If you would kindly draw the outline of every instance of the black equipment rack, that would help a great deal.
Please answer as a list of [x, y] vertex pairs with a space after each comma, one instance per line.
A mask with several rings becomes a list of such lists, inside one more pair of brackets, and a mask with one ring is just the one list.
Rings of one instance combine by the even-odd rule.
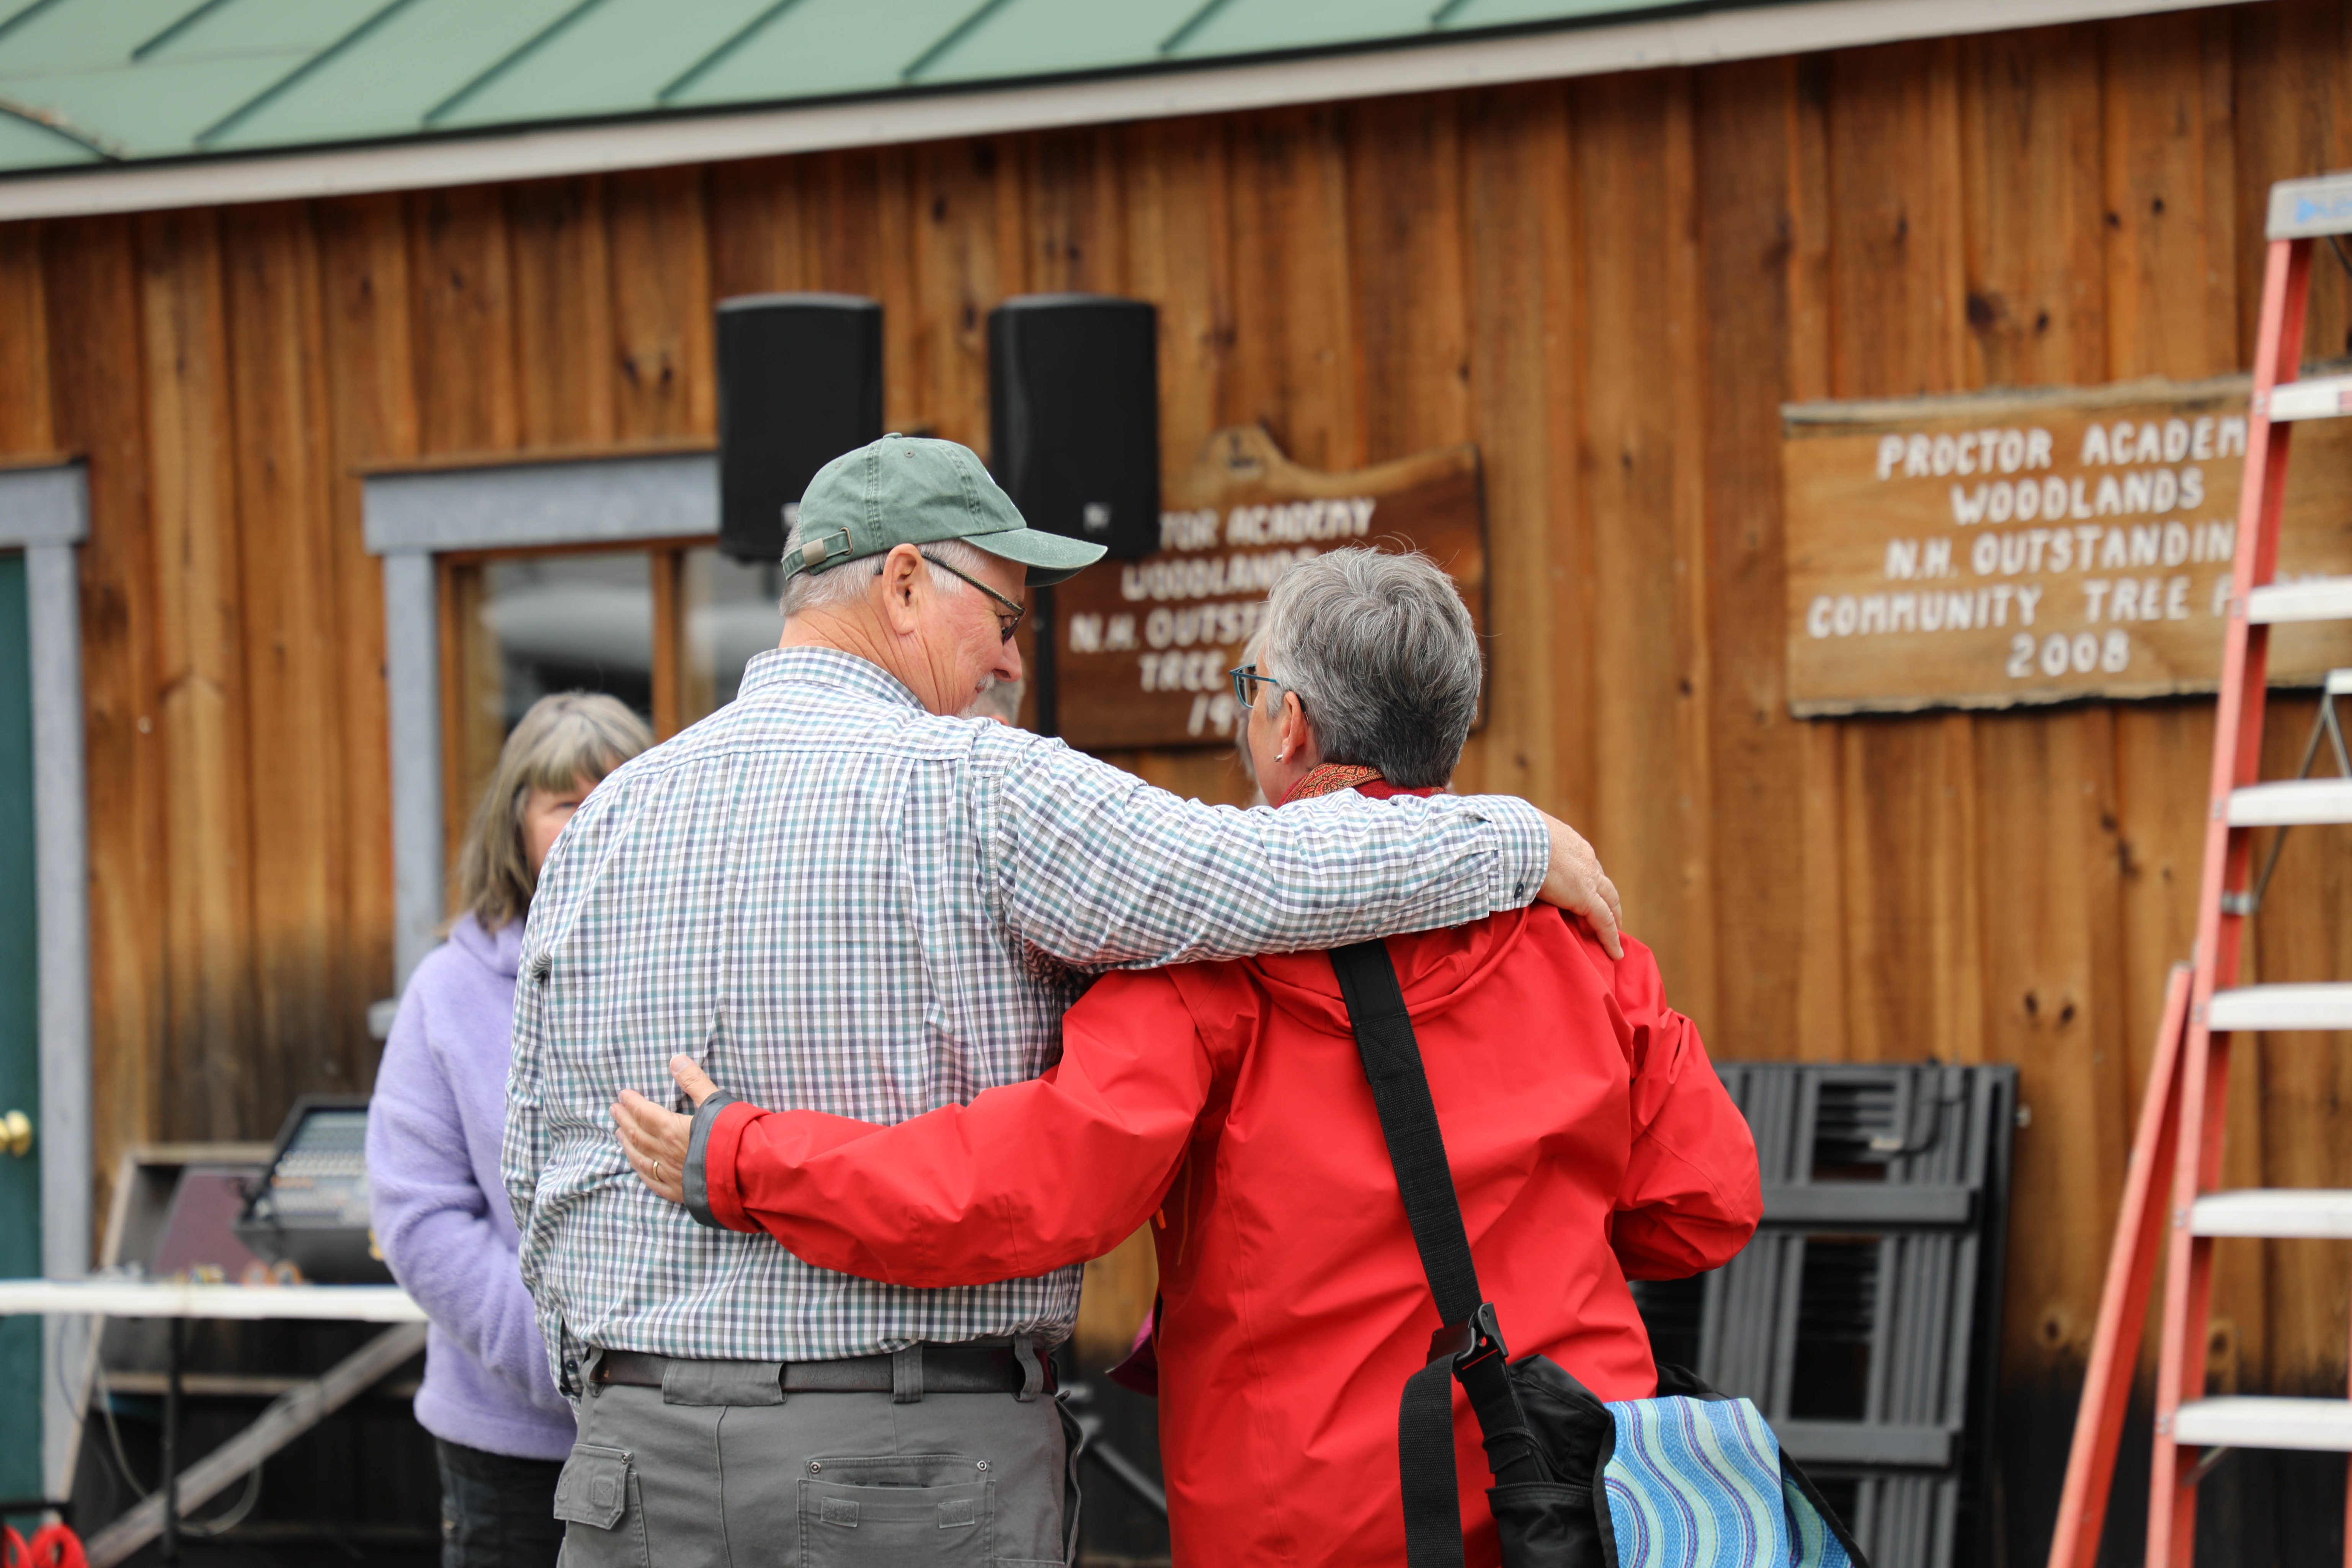
[[1943, 1568], [1989, 1552], [1988, 1452], [2017, 1100], [2014, 1068], [1725, 1063], [1717, 1069], [1756, 1136], [1766, 1213], [1755, 1238], [1729, 1265], [1692, 1280], [1635, 1284], [1660, 1359], [1689, 1365], [1716, 1388], [1751, 1398], [1835, 1502], [1877, 1568]]

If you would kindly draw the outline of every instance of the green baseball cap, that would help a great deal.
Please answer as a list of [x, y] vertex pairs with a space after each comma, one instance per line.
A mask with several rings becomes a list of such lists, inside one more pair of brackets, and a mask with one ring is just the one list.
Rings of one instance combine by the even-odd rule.
[[782, 556], [783, 576], [824, 571], [850, 561], [884, 554], [896, 546], [956, 540], [1025, 567], [1027, 586], [1047, 586], [1066, 580], [1106, 554], [1105, 546], [1032, 529], [972, 451], [953, 441], [891, 434], [834, 459], [818, 471], [806, 489], [797, 513], [800, 543]]

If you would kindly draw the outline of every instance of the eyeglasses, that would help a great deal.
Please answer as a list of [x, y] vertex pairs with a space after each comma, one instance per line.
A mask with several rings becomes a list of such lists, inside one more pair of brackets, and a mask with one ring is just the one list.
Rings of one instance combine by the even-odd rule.
[[1228, 672], [1232, 679], [1236, 702], [1244, 710], [1254, 710], [1255, 706], [1254, 686], [1260, 683], [1287, 691], [1295, 690], [1276, 678], [1259, 675], [1255, 662], [1234, 668]]
[[[1026, 612], [1025, 605], [1008, 598], [978, 579], [937, 558], [924, 555], [923, 559], [930, 564], [978, 589], [1010, 615], [1010, 620], [1000, 619], [1000, 642], [1008, 643], [1012, 641]], [[877, 566], [876, 575], [880, 575], [882, 568]]]

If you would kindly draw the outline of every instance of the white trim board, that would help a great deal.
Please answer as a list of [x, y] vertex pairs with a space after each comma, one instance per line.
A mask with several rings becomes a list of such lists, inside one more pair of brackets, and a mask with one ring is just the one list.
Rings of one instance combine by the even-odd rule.
[[[88, 535], [86, 469], [79, 462], [48, 468], [0, 471], [0, 549], [22, 550], [26, 556], [34, 764], [39, 1100], [37, 1136], [40, 1164], [44, 1272], [49, 1279], [76, 1279], [86, 1273], [91, 1258], [93, 1163], [86, 793], [77, 547]], [[44, 1478], [53, 1497], [70, 1475], [79, 1431], [63, 1371], [76, 1359], [66, 1325], [52, 1319], [45, 1334]]]
[[640, 119], [475, 136], [423, 137], [381, 145], [219, 159], [142, 163], [0, 179], [0, 221], [268, 201], [520, 180], [1247, 110], [1715, 62], [2251, 3], [2247, 0], [1803, 0], [1684, 16], [1227, 66], [803, 106]]
[[398, 994], [422, 959], [440, 942], [446, 899], [442, 784], [437, 607], [435, 563], [429, 553], [398, 552], [383, 558], [387, 698], [394, 872], [394, 990]]
[[369, 475], [363, 481], [363, 523], [366, 549], [379, 554], [586, 544], [714, 535], [719, 531], [719, 468], [715, 453], [696, 452], [506, 464], [454, 469]]
[[87, 538], [89, 523], [86, 469], [79, 461], [47, 467], [0, 470], [0, 548], [32, 548], [39, 545], [76, 545]]

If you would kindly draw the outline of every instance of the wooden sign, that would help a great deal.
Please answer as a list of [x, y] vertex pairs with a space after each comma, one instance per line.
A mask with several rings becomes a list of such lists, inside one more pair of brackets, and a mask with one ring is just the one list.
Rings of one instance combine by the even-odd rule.
[[1104, 562], [1055, 589], [1055, 658], [1058, 731], [1073, 746], [1092, 750], [1226, 744], [1234, 739], [1237, 713], [1228, 677], [1260, 623], [1266, 592], [1286, 569], [1324, 551], [1352, 545], [1425, 552], [1451, 574], [1481, 628], [1486, 618], [1486, 550], [1477, 452], [1474, 445], [1449, 447], [1351, 472], [1322, 473], [1290, 463], [1261, 426], [1221, 429], [1210, 437], [1192, 468], [1164, 483], [1160, 551], [1138, 562]]
[[[2089, 698], [2143, 698], [2215, 689], [2219, 678], [2246, 435], [2249, 381], [2242, 375], [2187, 384], [2154, 379], [2089, 390], [1784, 407], [1788, 686], [1791, 709], [1799, 717], [1940, 707], [1988, 708]], [[2279, 558], [2279, 579], [2352, 574], [2352, 430], [2331, 419], [2296, 424]], [[2352, 664], [2352, 626], [2283, 625], [2272, 636], [2270, 672], [2277, 684], [2315, 683], [2328, 668]]]

